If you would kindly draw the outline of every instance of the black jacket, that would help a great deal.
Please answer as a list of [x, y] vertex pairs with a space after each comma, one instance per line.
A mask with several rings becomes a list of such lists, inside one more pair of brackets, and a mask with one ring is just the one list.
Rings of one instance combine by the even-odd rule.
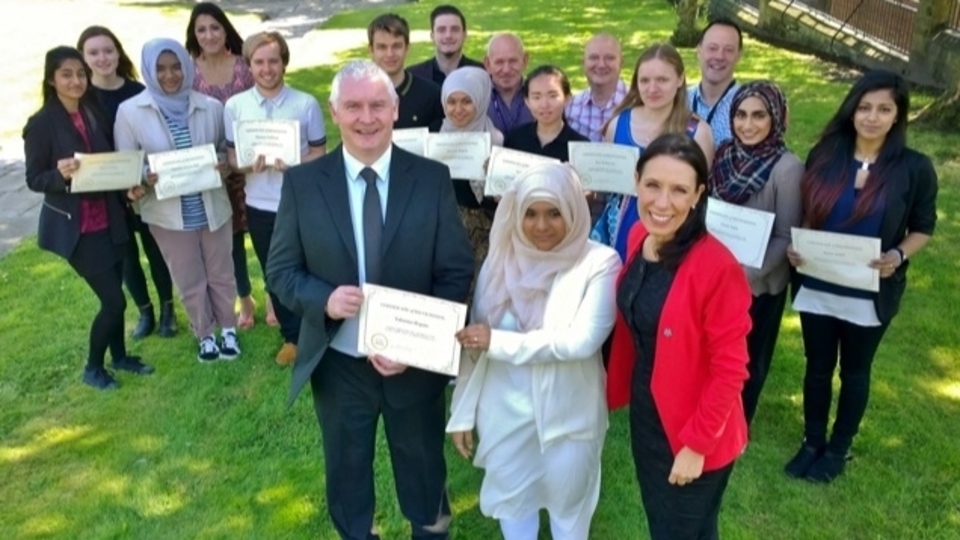
[[[113, 244], [123, 244], [128, 238], [126, 215], [127, 200], [124, 192], [119, 191], [100, 193], [73, 194], [57, 168], [57, 160], [72, 157], [77, 152], [88, 153], [83, 140], [74, 126], [69, 114], [58, 99], [51, 99], [35, 114], [29, 119], [23, 131], [26, 177], [27, 186], [33, 191], [45, 194], [38, 229], [38, 243], [41, 248], [51, 251], [69, 260], [80, 238], [80, 200], [85, 197], [106, 197], [109, 230]], [[97, 108], [82, 104], [81, 109], [88, 130], [92, 153], [113, 151], [111, 130]]]

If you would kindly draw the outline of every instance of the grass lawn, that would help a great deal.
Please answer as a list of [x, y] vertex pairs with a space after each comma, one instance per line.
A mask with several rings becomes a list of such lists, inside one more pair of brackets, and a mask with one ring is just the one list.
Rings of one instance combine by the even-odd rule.
[[[289, 375], [271, 361], [280, 343], [278, 333], [262, 323], [241, 335], [243, 354], [237, 362], [200, 365], [195, 361], [195, 343], [184, 328], [175, 339], [150, 338], [128, 346], [159, 369], [151, 378], [120, 375], [121, 390], [100, 394], [79, 383], [88, 326], [97, 302], [64, 262], [27, 241], [0, 262], [0, 325], [3, 345], [0, 362], [0, 538], [336, 538], [326, 514], [318, 432], [309, 395], [285, 409]], [[960, 296], [960, 181], [960, 135], [911, 130], [912, 145], [933, 156], [940, 176], [939, 227], [932, 243], [913, 261], [908, 294], [876, 357], [871, 402], [846, 475], [827, 487], [790, 480], [780, 471], [800, 440], [803, 360], [798, 318], [791, 311], [784, 319], [778, 350], [746, 454], [740, 459], [725, 498], [720, 530], [726, 539], [853, 539], [960, 538], [960, 333], [956, 326]], [[596, 0], [575, 5], [541, 0], [518, 2], [460, 0], [469, 24], [468, 55], [480, 59], [487, 38], [494, 30], [515, 30], [526, 38], [532, 66], [552, 61], [568, 71], [576, 88], [585, 87], [579, 66], [582, 42], [595, 31], [610, 31], [623, 38], [628, 79], [640, 48], [670, 36], [674, 19], [668, 3], [658, 0]], [[789, 143], [803, 157], [849, 86], [841, 70], [814, 58], [782, 51], [747, 38], [738, 79], [773, 78], [782, 84], [792, 104]], [[591, 538], [606, 540], [645, 538], [646, 530], [630, 455], [626, 412], [613, 413], [604, 453], [604, 481]], [[449, 483], [456, 517], [451, 536], [466, 539], [497, 538], [498, 525], [478, 512], [480, 473], [448, 447]], [[381, 436], [377, 466], [378, 490], [377, 522], [385, 539], [407, 538], [409, 533], [394, 498], [390, 465]], [[335, 66], [318, 66], [289, 74], [289, 82], [326, 100]], [[327, 28], [364, 30], [375, 10], [335, 16]], [[432, 1], [397, 8], [417, 30], [426, 30]], [[248, 249], [256, 294], [262, 305], [262, 283], [252, 249]], [[410, 59], [429, 57], [429, 43], [415, 41]], [[693, 50], [682, 51], [695, 80], [696, 66]], [[136, 321], [133, 305], [127, 311], [128, 330]], [[359, 48], [341, 59], [367, 56]], [[338, 138], [335, 127], [327, 124], [334, 144]]]

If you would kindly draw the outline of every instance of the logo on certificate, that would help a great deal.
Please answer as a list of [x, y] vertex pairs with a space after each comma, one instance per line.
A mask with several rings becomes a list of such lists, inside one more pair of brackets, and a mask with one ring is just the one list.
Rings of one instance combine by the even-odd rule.
[[504, 180], [494, 180], [493, 185], [495, 192], [501, 193], [506, 191], [508, 187], [508, 182]]
[[584, 187], [588, 187], [592, 184], [592, 179], [590, 175], [586, 174], [581, 174], [580, 177], [581, 185]]
[[248, 148], [243, 149], [242, 157], [245, 162], [251, 162], [255, 160], [256, 156], [254, 148]]
[[388, 341], [387, 337], [383, 334], [378, 333], [371, 336], [370, 341], [370, 345], [374, 350], [381, 351], [386, 349], [388, 345]]

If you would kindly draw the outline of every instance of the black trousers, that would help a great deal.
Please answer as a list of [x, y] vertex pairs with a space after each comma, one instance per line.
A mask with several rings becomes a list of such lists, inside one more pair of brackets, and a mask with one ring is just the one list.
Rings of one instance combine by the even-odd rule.
[[[261, 210], [248, 206], [246, 209], [248, 230], [263, 274], [266, 275], [266, 266], [276, 217], [276, 213]], [[274, 294], [268, 291], [280, 326], [280, 332], [285, 342], [297, 344], [301, 322], [300, 317], [284, 306]]]
[[375, 508], [374, 459], [377, 424], [382, 414], [401, 512], [411, 523], [413, 539], [446, 539], [450, 512], [446, 489], [446, 469], [443, 451], [445, 436], [445, 405], [443, 392], [402, 408], [393, 408], [384, 397], [383, 378], [366, 360], [328, 349], [311, 378], [314, 403], [321, 430], [325, 465], [327, 508], [337, 531], [344, 540], [367, 540], [378, 537], [371, 535]]
[[834, 317], [801, 312], [800, 316], [805, 353], [807, 359], [803, 395], [806, 444], [819, 448], [827, 444], [826, 436], [828, 419], [832, 400], [832, 382], [839, 355], [840, 375], [840, 389], [836, 416], [828, 449], [834, 453], [845, 454], [851, 446], [865, 412], [869, 395], [871, 368], [876, 351], [889, 323], [876, 327], [863, 327]]
[[145, 275], [140, 263], [140, 252], [134, 231], [140, 232], [140, 240], [147, 258], [152, 279], [161, 303], [173, 301], [173, 288], [171, 276], [161, 253], [147, 225], [143, 223], [139, 215], [134, 214], [130, 220], [130, 235], [127, 244], [123, 264], [123, 281], [137, 306], [141, 307], [151, 303]]
[[245, 247], [245, 230], [241, 230], [233, 233], [233, 239], [232, 256], [234, 264], [234, 270], [237, 292], [238, 297], [242, 298], [248, 296], [252, 293], [252, 286], [250, 280]]
[[787, 294], [786, 288], [780, 294], [763, 294], [753, 297], [750, 312], [752, 323], [752, 328], [747, 338], [747, 343], [749, 358], [748, 368], [749, 378], [746, 382], [742, 391], [742, 397], [747, 423], [751, 423], [756, 411], [762, 390], [772, 362], [778, 337]]
[[100, 301], [100, 308], [92, 322], [89, 336], [88, 367], [103, 367], [105, 351], [109, 348], [114, 359], [120, 359], [126, 356], [124, 337], [124, 313], [126, 302], [122, 287], [123, 266], [126, 248], [125, 244], [114, 244], [108, 229], [96, 232], [81, 234], [72, 254], [67, 260], [70, 265], [87, 283]]

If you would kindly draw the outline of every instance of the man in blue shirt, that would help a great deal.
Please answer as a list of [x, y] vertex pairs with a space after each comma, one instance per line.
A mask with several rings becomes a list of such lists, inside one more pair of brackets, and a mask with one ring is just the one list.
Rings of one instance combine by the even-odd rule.
[[730, 121], [730, 108], [738, 87], [734, 75], [734, 71], [741, 57], [742, 47], [742, 34], [740, 28], [732, 21], [725, 19], [715, 19], [708, 24], [701, 34], [696, 48], [701, 75], [701, 83], [688, 87], [688, 103], [692, 111], [701, 117], [710, 125], [715, 147], [719, 147], [725, 141], [732, 137]]

